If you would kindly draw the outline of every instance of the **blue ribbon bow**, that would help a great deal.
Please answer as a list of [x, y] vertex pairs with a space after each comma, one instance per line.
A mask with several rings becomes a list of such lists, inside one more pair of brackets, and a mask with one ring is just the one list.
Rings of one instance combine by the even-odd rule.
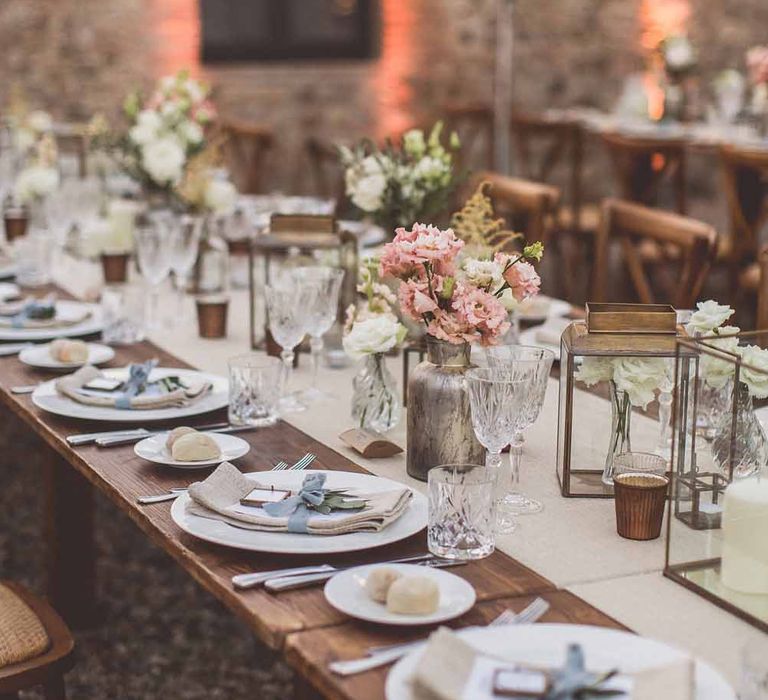
[[599, 688], [603, 681], [611, 677], [614, 673], [604, 674], [593, 673], [586, 670], [583, 648], [578, 644], [571, 644], [568, 646], [565, 667], [552, 673], [552, 687], [546, 696], [546, 700], [574, 700], [592, 697], [608, 697], [623, 694], [619, 691], [603, 690]]
[[19, 329], [23, 328], [28, 320], [33, 319], [45, 318], [55, 314], [55, 303], [49, 300], [45, 300], [41, 301], [33, 300], [24, 305], [21, 311], [11, 317], [11, 323], [14, 328]]
[[127, 410], [131, 408], [131, 399], [140, 393], [147, 383], [151, 372], [157, 364], [157, 360], [148, 360], [150, 361], [130, 365], [129, 370], [129, 377], [123, 385], [123, 391], [115, 398], [115, 408]]
[[309, 506], [318, 506], [324, 502], [326, 492], [323, 487], [327, 476], [321, 473], [307, 475], [298, 494], [276, 503], [265, 504], [263, 508], [266, 513], [274, 517], [289, 517], [287, 528], [289, 532], [306, 534], [308, 530], [308, 522], [310, 514]]

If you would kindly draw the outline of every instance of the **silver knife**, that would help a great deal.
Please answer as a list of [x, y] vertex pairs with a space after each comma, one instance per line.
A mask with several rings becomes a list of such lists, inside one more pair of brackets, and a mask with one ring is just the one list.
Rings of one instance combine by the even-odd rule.
[[151, 435], [150, 431], [144, 428], [116, 430], [83, 434], [71, 435], [66, 437], [67, 444], [76, 446], [90, 443], [100, 438], [117, 437], [137, 437]]
[[[275, 593], [307, 587], [326, 582], [339, 572], [355, 568], [361, 565], [342, 567], [330, 572], [295, 576], [287, 576], [268, 580], [264, 585], [268, 591]], [[440, 560], [431, 555], [423, 555], [425, 556], [382, 562], [387, 564], [396, 563], [411, 563], [438, 568], [447, 568], [467, 564], [462, 560]]]
[[240, 590], [244, 590], [258, 586], [264, 583], [269, 579], [290, 576], [295, 576], [305, 574], [320, 573], [337, 570], [335, 568], [326, 564], [321, 565], [297, 567], [259, 572], [239, 574], [232, 577], [232, 583], [234, 588]]
[[[95, 438], [94, 443], [100, 447], [108, 447], [117, 446], [135, 443], [147, 437], [168, 432], [168, 429], [159, 431], [148, 431], [143, 435], [135, 435], [131, 436], [119, 435]], [[214, 426], [203, 426], [195, 427], [195, 430], [229, 434], [255, 430], [256, 426], [231, 426], [227, 424], [217, 424]]]

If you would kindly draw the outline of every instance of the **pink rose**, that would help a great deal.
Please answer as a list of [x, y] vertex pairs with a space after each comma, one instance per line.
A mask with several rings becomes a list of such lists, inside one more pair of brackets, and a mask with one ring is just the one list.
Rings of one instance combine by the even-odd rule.
[[477, 331], [480, 341], [485, 344], [491, 343], [508, 330], [509, 324], [507, 320], [508, 314], [504, 306], [497, 297], [479, 288], [466, 285], [459, 285], [454, 295], [452, 306], [460, 320]]
[[464, 322], [457, 314], [439, 309], [434, 312], [434, 316], [428, 325], [427, 331], [430, 335], [453, 344], [462, 344], [466, 342], [471, 342], [477, 337], [473, 329]]
[[424, 314], [433, 312], [439, 308], [434, 299], [430, 296], [428, 284], [424, 281], [417, 281], [412, 279], [402, 283], [398, 290], [398, 299], [402, 312], [415, 320], [421, 320]]
[[521, 261], [507, 267], [503, 274], [504, 279], [511, 289], [514, 298], [518, 301], [522, 301], [538, 294], [541, 283], [541, 279], [533, 266], [529, 263]]

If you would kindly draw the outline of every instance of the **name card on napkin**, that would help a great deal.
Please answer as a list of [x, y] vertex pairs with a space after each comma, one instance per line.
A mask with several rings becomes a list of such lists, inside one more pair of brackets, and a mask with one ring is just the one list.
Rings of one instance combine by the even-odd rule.
[[383, 458], [393, 456], [404, 451], [401, 447], [385, 438], [383, 435], [375, 431], [360, 428], [356, 428], [345, 431], [339, 435], [340, 439], [358, 453], [367, 458]]

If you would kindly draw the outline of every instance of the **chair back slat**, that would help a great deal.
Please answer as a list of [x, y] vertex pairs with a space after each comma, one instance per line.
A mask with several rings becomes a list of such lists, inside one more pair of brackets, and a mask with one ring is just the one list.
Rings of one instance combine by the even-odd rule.
[[[595, 301], [606, 301], [606, 281], [609, 264], [609, 249], [612, 242], [618, 240], [634, 291], [641, 303], [669, 302], [679, 308], [691, 308], [698, 297], [716, 253], [717, 236], [715, 230], [707, 224], [691, 218], [625, 201], [609, 199], [603, 203], [601, 220], [596, 240], [595, 269], [591, 298]], [[657, 299], [649, 274], [649, 264], [641, 255], [641, 246], [649, 242], [659, 251], [663, 262], [676, 264], [678, 268], [672, 288], [666, 291], [667, 298]], [[653, 278], [661, 277], [654, 273]]]
[[768, 330], [768, 246], [762, 248], [758, 256], [759, 274], [759, 283], [757, 295], [757, 299], [756, 330]]
[[264, 178], [267, 162], [267, 156], [274, 143], [273, 133], [268, 129], [259, 125], [235, 120], [228, 120], [221, 123], [220, 128], [225, 137], [224, 146], [224, 152], [227, 163], [239, 192], [243, 194], [257, 194], [264, 191]]

